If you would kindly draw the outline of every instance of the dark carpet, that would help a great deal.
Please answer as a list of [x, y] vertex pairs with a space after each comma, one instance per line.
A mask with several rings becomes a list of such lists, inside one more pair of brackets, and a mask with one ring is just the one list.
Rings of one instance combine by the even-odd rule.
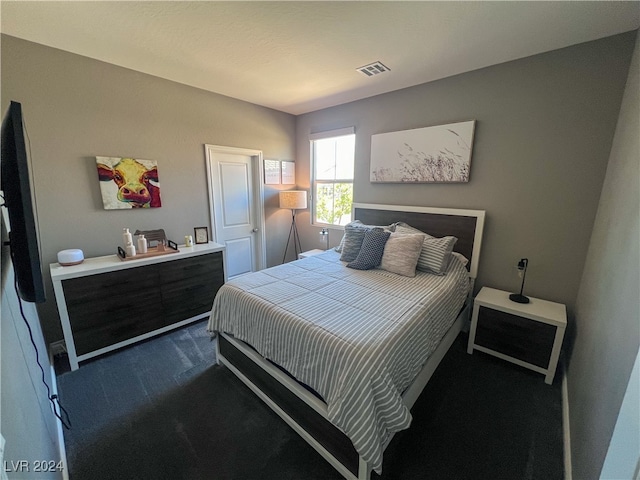
[[[214, 343], [210, 341], [204, 321], [85, 363], [75, 372], [64, 372], [64, 358], [57, 358], [59, 397], [71, 417], [72, 429], [64, 432], [71, 480], [133, 479], [202, 480], [302, 479], [307, 480], [342, 479], [339, 474], [225, 367], [215, 365]], [[466, 334], [460, 334], [413, 408], [413, 423], [411, 428], [396, 435], [385, 452], [382, 476], [372, 475], [372, 479], [541, 479], [563, 479], [563, 449], [560, 377], [551, 386], [544, 384], [544, 376], [478, 352], [466, 354]]]

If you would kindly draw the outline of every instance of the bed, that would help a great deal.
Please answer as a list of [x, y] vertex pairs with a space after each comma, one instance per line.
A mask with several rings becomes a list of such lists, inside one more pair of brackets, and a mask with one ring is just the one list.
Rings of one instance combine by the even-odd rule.
[[381, 473], [383, 452], [395, 433], [409, 427], [411, 420], [410, 409], [469, 317], [471, 296], [478, 267], [485, 211], [365, 204], [354, 204], [353, 218], [366, 225], [389, 226], [393, 231], [399, 223], [437, 238], [451, 236], [457, 238], [453, 250], [461, 255], [449, 256], [439, 275], [417, 270], [414, 278], [380, 268], [363, 271], [347, 267], [339, 252], [331, 251], [235, 278], [220, 289], [214, 303], [208, 327], [218, 342], [218, 360], [232, 371], [346, 478], [362, 480], [369, 478], [372, 470]]

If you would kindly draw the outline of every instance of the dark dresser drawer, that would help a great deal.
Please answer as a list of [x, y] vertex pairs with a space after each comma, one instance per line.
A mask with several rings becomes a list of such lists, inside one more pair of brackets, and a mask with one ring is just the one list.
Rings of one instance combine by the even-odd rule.
[[484, 307], [479, 308], [475, 343], [480, 345], [543, 368], [548, 365], [556, 330], [554, 326], [524, 318], [504, 312]]
[[224, 282], [224, 276], [221, 251], [173, 262], [160, 272], [162, 302], [165, 309], [165, 323], [170, 324], [183, 319], [209, 312], [212, 306], [213, 300], [219, 288]]
[[77, 354], [82, 355], [153, 331], [165, 325], [160, 295], [157, 291], [144, 296], [138, 303], [113, 303], [109, 309], [77, 312], [70, 312], [70, 321], [72, 326]]
[[160, 270], [160, 280], [162, 284], [174, 282], [180, 282], [196, 276], [205, 276], [214, 275], [222, 272], [222, 252], [215, 252], [209, 254], [168, 262]]
[[64, 280], [62, 282], [65, 294], [67, 306], [78, 305], [89, 303], [98, 309], [108, 306], [122, 298], [148, 291], [156, 288], [159, 280], [158, 270], [154, 264], [149, 266], [141, 267]]
[[173, 323], [178, 320], [188, 318], [211, 311], [213, 301], [218, 290], [224, 282], [223, 272], [219, 271], [217, 272], [213, 271], [205, 275], [194, 276], [177, 282], [163, 283], [161, 287], [162, 303], [165, 309], [165, 320], [168, 324]]

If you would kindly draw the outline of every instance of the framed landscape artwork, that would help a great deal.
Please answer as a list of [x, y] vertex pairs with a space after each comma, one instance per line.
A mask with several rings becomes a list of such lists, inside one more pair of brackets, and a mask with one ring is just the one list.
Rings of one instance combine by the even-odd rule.
[[374, 183], [422, 183], [469, 182], [470, 166], [474, 132], [475, 120], [409, 130], [372, 135], [371, 150], [370, 181]]

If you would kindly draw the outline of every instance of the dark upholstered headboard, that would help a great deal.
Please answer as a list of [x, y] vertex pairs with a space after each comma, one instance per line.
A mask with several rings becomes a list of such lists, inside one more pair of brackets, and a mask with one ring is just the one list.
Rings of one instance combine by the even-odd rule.
[[453, 250], [462, 254], [469, 259], [468, 269], [471, 277], [476, 278], [484, 225], [485, 211], [440, 208], [354, 203], [353, 208], [353, 218], [366, 224], [377, 225], [386, 225], [396, 222], [402, 221], [435, 237], [454, 236], [459, 238]]

